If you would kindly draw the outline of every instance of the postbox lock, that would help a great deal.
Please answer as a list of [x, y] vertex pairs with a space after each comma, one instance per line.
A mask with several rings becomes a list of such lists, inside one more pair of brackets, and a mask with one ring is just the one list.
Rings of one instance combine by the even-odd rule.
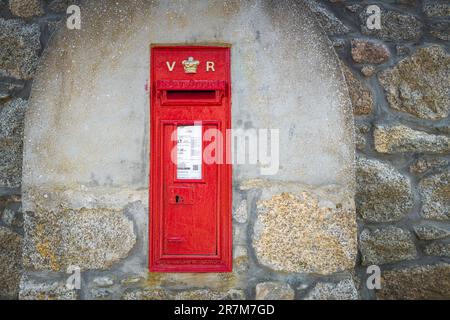
[[193, 187], [181, 187], [171, 186], [168, 188], [168, 192], [170, 199], [169, 203], [172, 204], [184, 204], [189, 205], [194, 203], [194, 191]]

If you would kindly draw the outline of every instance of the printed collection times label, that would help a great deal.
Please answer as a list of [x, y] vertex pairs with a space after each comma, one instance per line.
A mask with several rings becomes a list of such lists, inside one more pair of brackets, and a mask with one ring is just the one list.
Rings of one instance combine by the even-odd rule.
[[198, 125], [193, 126], [177, 126], [177, 179], [190, 180], [198, 180], [202, 179], [202, 126]]

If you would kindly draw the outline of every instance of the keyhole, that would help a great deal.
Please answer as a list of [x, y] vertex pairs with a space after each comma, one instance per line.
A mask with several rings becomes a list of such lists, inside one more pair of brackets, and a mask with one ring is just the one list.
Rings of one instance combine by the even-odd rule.
[[178, 203], [179, 203], [180, 197], [181, 196], [177, 195], [175, 197], [175, 202]]

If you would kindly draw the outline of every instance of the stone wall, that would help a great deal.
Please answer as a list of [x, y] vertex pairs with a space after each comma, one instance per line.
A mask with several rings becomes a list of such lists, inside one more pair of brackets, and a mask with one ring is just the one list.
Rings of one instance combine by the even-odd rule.
[[[81, 3], [83, 23], [81, 30], [59, 29], [52, 38], [35, 74], [26, 117], [22, 182], [22, 201], [25, 233], [23, 249], [24, 274], [20, 289], [20, 299], [36, 297], [36, 291], [47, 296], [53, 282], [60, 288], [70, 265], [80, 266], [84, 281], [82, 289], [76, 293], [79, 298], [96, 298], [98, 289], [95, 284], [98, 277], [106, 277], [112, 285], [103, 291], [103, 298], [122, 298], [183, 297], [189, 292], [199, 298], [227, 296], [230, 291], [252, 298], [257, 283], [277, 280], [293, 285], [337, 274], [348, 276], [355, 263], [357, 231], [354, 198], [354, 125], [350, 98], [338, 58], [331, 43], [315, 20], [313, 14], [296, 1], [287, 2], [219, 0], [188, 2], [151, 2], [143, 0], [104, 1]], [[280, 131], [280, 169], [274, 175], [262, 176], [255, 165], [233, 165], [234, 257], [234, 272], [227, 274], [148, 274], [148, 143], [148, 93], [144, 89], [148, 76], [149, 43], [200, 43], [213, 41], [230, 43], [232, 59], [232, 128], [290, 128]], [[129, 278], [138, 279], [137, 283], [125, 285]], [[196, 19], [200, 12], [203, 20]]]
[[23, 217], [21, 207], [21, 186], [23, 131], [24, 117], [33, 77], [40, 56], [46, 45], [52, 26], [62, 16], [48, 10], [44, 17], [44, 5], [38, 1], [0, 1], [0, 163], [0, 297], [6, 299], [17, 299], [22, 268]]
[[[450, 56], [449, 52], [450, 28], [450, 3], [446, 1], [393, 0], [389, 1], [330, 1], [311, 3], [342, 60], [354, 108], [356, 131], [357, 163], [357, 193], [355, 199], [357, 208], [359, 235], [358, 241], [359, 261], [356, 273], [363, 285], [367, 277], [366, 267], [373, 264], [380, 265], [382, 273], [382, 290], [372, 291], [360, 285], [360, 296], [364, 299], [405, 299], [450, 298], [449, 266], [450, 230], [450, 135]], [[366, 25], [366, 7], [373, 3], [381, 8], [381, 30], [369, 30]]]
[[[20, 190], [22, 155], [23, 121], [34, 73], [40, 57], [59, 21], [65, 16], [64, 11], [70, 1], [0, 0], [0, 160], [0, 298], [18, 298], [20, 284], [20, 299], [86, 298], [91, 299], [238, 298], [277, 299], [341, 299], [450, 298], [450, 188], [450, 123], [449, 118], [450, 58], [449, 54], [450, 12], [448, 1], [391, 0], [387, 1], [307, 1], [330, 38], [342, 62], [354, 109], [356, 130], [357, 170], [358, 255], [356, 268], [352, 268], [352, 242], [336, 246], [338, 237], [350, 223], [345, 217], [351, 204], [342, 203], [344, 195], [327, 204], [317, 203], [323, 190], [305, 190], [298, 186], [285, 186], [289, 193], [279, 193], [272, 185], [259, 185], [257, 181], [238, 186], [242, 199], [236, 199], [233, 210], [235, 247], [233, 273], [204, 275], [156, 274], [130, 276], [136, 265], [145, 265], [146, 244], [139, 235], [147, 232], [145, 225], [135, 223], [146, 215], [146, 210], [138, 200], [119, 210], [125, 214], [119, 216], [115, 210], [95, 211], [96, 221], [115, 220], [113, 231], [133, 229], [138, 238], [116, 239], [112, 256], [91, 255], [80, 260], [88, 267], [111, 265], [111, 269], [83, 272], [82, 290], [69, 290], [64, 286], [67, 275], [63, 272], [50, 275], [36, 273], [30, 278], [22, 274], [22, 238], [24, 233]], [[280, 263], [276, 248], [270, 240], [274, 231], [281, 233], [291, 232], [293, 236], [282, 247], [312, 246], [295, 235], [315, 234], [322, 247], [318, 250], [325, 258], [307, 252], [300, 256], [297, 251], [287, 252], [295, 263]], [[377, 32], [366, 28], [364, 11], [368, 4], [378, 4], [382, 10], [382, 29]], [[382, 289], [375, 292], [366, 288], [366, 266], [378, 264], [382, 270]], [[50, 247], [41, 244], [36, 264], [51, 265], [56, 269], [63, 269], [64, 260], [58, 260]], [[336, 216], [340, 219], [325, 230], [315, 223], [296, 224], [299, 216], [316, 221]], [[80, 245], [72, 229], [57, 225], [68, 234], [69, 248]], [[80, 225], [89, 224], [93, 215], [87, 214], [74, 217]], [[112, 265], [131, 249], [129, 261]], [[281, 225], [280, 216], [291, 224], [286, 228], [273, 227]], [[53, 217], [44, 215], [49, 225]], [[250, 240], [253, 249], [249, 252], [247, 246]], [[71, 261], [78, 259], [74, 250]], [[336, 257], [326, 263], [326, 256]], [[247, 238], [254, 232], [256, 236], [251, 240]], [[70, 216], [70, 212], [57, 212]], [[43, 237], [53, 237], [44, 232]]]

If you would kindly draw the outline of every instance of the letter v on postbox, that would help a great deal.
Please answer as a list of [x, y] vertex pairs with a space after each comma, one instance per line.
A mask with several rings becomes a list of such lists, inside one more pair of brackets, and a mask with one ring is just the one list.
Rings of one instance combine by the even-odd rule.
[[[229, 45], [217, 46], [201, 46], [151, 45], [150, 84], [150, 113], [151, 117], [150, 148], [150, 221], [149, 270], [157, 272], [230, 272], [232, 267], [231, 190], [231, 165], [225, 161], [205, 161], [205, 149], [211, 140], [221, 140], [220, 147], [214, 150], [217, 159], [225, 159], [230, 145], [226, 131], [231, 128], [231, 98], [230, 49]], [[215, 138], [210, 132], [217, 132]], [[209, 138], [204, 140], [205, 132]]]

